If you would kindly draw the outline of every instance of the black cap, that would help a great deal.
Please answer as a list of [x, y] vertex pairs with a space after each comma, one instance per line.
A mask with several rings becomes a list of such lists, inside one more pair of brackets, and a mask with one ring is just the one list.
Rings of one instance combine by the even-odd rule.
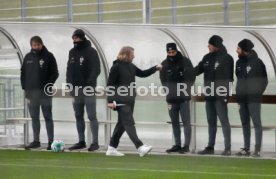
[[78, 37], [82, 40], [83, 40], [87, 39], [85, 38], [85, 34], [83, 30], [79, 29], [78, 29], [74, 31], [72, 37], [73, 39], [74, 36]]
[[223, 42], [222, 44], [223, 40], [220, 36], [216, 35], [213, 35], [209, 40], [209, 42], [207, 42], [215, 47], [219, 48], [223, 47]]
[[176, 50], [177, 52], [177, 47], [175, 43], [168, 43], [167, 42], [166, 47], [167, 52], [171, 50]]
[[244, 39], [238, 43], [238, 45], [243, 51], [248, 52], [252, 50], [254, 46], [254, 45], [251, 40], [248, 39]]

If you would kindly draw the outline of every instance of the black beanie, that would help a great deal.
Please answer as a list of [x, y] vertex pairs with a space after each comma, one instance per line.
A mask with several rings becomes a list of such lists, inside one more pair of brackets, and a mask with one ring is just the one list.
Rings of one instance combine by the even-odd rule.
[[175, 43], [168, 43], [167, 42], [166, 47], [167, 52], [171, 50], [176, 50], [177, 52], [177, 47]]
[[254, 44], [248, 39], [244, 39], [238, 43], [238, 45], [243, 51], [248, 52], [252, 50], [254, 46]]
[[223, 42], [222, 44], [223, 40], [220, 36], [216, 35], [213, 35], [209, 40], [209, 42], [207, 42], [215, 47], [219, 48], [223, 47]]
[[74, 36], [78, 37], [82, 40], [83, 40], [87, 39], [85, 38], [85, 34], [83, 30], [79, 29], [78, 29], [74, 31], [72, 37], [73, 39]]

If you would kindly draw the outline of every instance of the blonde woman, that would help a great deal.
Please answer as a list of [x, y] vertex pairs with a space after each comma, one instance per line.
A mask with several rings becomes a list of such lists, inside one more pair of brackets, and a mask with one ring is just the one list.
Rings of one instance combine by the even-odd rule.
[[[108, 95], [108, 107], [118, 112], [118, 120], [113, 132], [108, 149], [106, 153], [107, 156], [124, 156], [124, 154], [116, 150], [119, 144], [119, 140], [125, 131], [137, 149], [140, 156], [142, 157], [151, 151], [152, 147], [150, 146], [144, 145], [137, 135], [133, 116], [133, 112], [135, 101], [135, 86], [133, 89], [133, 85], [135, 82], [135, 76], [142, 77], [147, 77], [151, 75], [161, 68], [161, 65], [154, 66], [146, 70], [142, 70], [136, 67], [132, 62], [134, 58], [134, 48], [128, 46], [124, 46], [120, 51], [117, 58], [114, 62], [111, 68], [108, 80], [107, 86], [115, 92], [113, 95]], [[122, 94], [121, 94], [119, 89], [123, 88], [128, 90]]]

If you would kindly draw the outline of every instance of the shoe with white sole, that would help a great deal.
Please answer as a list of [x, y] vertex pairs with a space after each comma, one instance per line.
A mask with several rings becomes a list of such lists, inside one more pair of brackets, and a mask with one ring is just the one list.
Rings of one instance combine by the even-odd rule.
[[147, 154], [152, 150], [152, 146], [142, 145], [142, 146], [138, 148], [138, 152], [140, 156], [141, 157], [145, 156]]
[[108, 145], [108, 150], [106, 152], [106, 156], [123, 156], [126, 155], [122, 153], [117, 151], [117, 149], [113, 147], [109, 146]]

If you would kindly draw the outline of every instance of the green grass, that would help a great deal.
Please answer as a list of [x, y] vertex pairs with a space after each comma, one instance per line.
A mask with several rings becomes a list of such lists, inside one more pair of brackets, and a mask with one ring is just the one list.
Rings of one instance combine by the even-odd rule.
[[[223, 13], [224, 9], [223, 4], [223, 0], [177, 0], [177, 6], [187, 6], [185, 7], [177, 8], [177, 24], [214, 24], [223, 25]], [[109, 2], [115, 2], [110, 0], [103, 0], [103, 12], [104, 10], [103, 18], [104, 22], [143, 23], [143, 14], [142, 10], [143, 6], [142, 2], [136, 2], [130, 1], [128, 2], [115, 4]], [[276, 6], [276, 2], [272, 1], [272, 2], [261, 1], [257, 3], [250, 3], [250, 15], [251, 21], [250, 25], [262, 25], [275, 24], [276, 22], [275, 16], [276, 12], [274, 9]], [[67, 22], [67, 6], [63, 6], [61, 7], [27, 9], [26, 12], [28, 17], [27, 21], [34, 22], [32, 21], [49, 22]], [[98, 0], [74, 0], [73, 13], [74, 13], [73, 22], [97, 22], [98, 16], [97, 14], [98, 8], [96, 4]], [[173, 2], [166, 0], [152, 0], [152, 18], [151, 22], [154, 24], [172, 24], [172, 11], [171, 7]], [[230, 25], [244, 25], [244, 0], [229, 0], [229, 17]], [[10, 21], [20, 21], [20, 17], [21, 11], [20, 12], [21, 0], [13, 0], [9, 1], [0, 1], [0, 9], [15, 8], [19, 9], [5, 10], [0, 10], [0, 20], [5, 20], [5, 18], [18, 18], [16, 19], [10, 19]], [[66, 1], [67, 0], [46, 0], [48, 1], [40, 0], [28, 0], [26, 6], [29, 7], [52, 6], [57, 5], [66, 5]], [[39, 19], [33, 17], [35, 16], [50, 16], [52, 15], [61, 15], [61, 17], [54, 19]], [[135, 12], [125, 12], [128, 10], [136, 10], [140, 10]], [[206, 6], [206, 4], [215, 4], [212, 6]], [[232, 4], [230, 3], [240, 2], [240, 4]], [[190, 7], [194, 5], [202, 5], [200, 6]], [[169, 8], [167, 9], [157, 9], [159, 8]], [[85, 3], [90, 3], [89, 5], [85, 5]]]
[[213, 179], [220, 178], [228, 179], [276, 178], [276, 160], [243, 159], [237, 158], [205, 157], [189, 156], [151, 155], [141, 158], [137, 155], [129, 154], [124, 157], [107, 157], [102, 153], [71, 153], [67, 152], [63, 153], [41, 152], [29, 151], [22, 151], [0, 150], [0, 174], [2, 179], [28, 179], [32, 178], [43, 179], [58, 179], [62, 178], [71, 179], [71, 178], [88, 179], [96, 177], [101, 179], [106, 178], [118, 179], [129, 178], [135, 179], [136, 178], [156, 178], [160, 179], [165, 178], [186, 178], [205, 179], [209, 178]]

